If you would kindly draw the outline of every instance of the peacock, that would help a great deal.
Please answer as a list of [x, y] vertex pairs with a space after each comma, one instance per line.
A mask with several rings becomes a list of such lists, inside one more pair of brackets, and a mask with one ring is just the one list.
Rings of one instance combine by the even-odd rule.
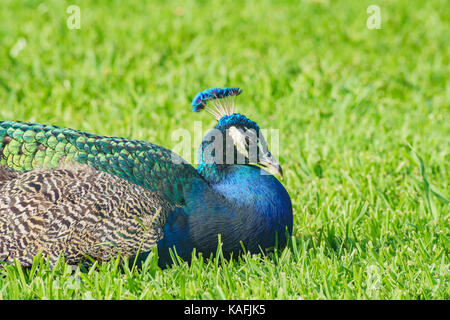
[[278, 179], [271, 174], [282, 176], [282, 168], [270, 151], [258, 125], [244, 115], [234, 112], [236, 97], [243, 92], [240, 88], [224, 88], [214, 87], [200, 92], [192, 99], [193, 112], [205, 110], [215, 117], [217, 124], [204, 137], [198, 149], [198, 167], [194, 167], [173, 151], [146, 141], [133, 140], [120, 137], [108, 137], [56, 126], [18, 121], [0, 121], [0, 261], [12, 262], [15, 258], [24, 266], [31, 266], [34, 256], [41, 253], [53, 264], [60, 254], [71, 264], [95, 260], [107, 261], [119, 253], [126, 257], [143, 260], [156, 247], [161, 267], [172, 263], [171, 250], [185, 261], [190, 261], [193, 251], [208, 257], [215, 254], [220, 240], [224, 257], [236, 257], [244, 250], [255, 253], [264, 252], [273, 247], [284, 247], [293, 229], [293, 214], [290, 196]]

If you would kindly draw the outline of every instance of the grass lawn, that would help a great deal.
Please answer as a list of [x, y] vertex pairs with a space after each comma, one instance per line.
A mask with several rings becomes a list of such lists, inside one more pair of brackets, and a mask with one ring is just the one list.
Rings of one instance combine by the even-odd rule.
[[[10, 264], [0, 271], [0, 299], [440, 299], [449, 299], [449, 215], [450, 14], [447, 1], [330, 1], [206, 1], [73, 1], [3, 0], [0, 6], [0, 119], [38, 122], [74, 128], [94, 133], [146, 140], [171, 148], [176, 145], [171, 133], [180, 127], [194, 132], [193, 121], [202, 121], [204, 131], [215, 123], [207, 113], [194, 114], [189, 104], [196, 92], [212, 86], [240, 86], [245, 92], [238, 98], [238, 110], [265, 128], [274, 128], [280, 131], [279, 159], [285, 174], [283, 182], [293, 201], [294, 229], [291, 244], [285, 249], [268, 257], [246, 255], [238, 261], [194, 259], [191, 265], [184, 263], [162, 270], [157, 267], [155, 255], [151, 255], [142, 269], [119, 267], [120, 259], [74, 272], [62, 261], [51, 271], [40, 258], [29, 271]], [[81, 29], [68, 29], [66, 8], [74, 3], [81, 9]], [[379, 5], [382, 29], [370, 29], [366, 26], [368, 5]]]

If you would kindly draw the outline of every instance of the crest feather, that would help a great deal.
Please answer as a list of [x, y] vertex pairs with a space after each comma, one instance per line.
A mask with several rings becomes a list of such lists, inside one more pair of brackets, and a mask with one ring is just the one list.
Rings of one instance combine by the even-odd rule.
[[[217, 87], [213, 87], [197, 93], [193, 100], [191, 104], [194, 112], [198, 112], [204, 109], [211, 114], [217, 119], [215, 120], [220, 120], [223, 116], [227, 115], [231, 115], [234, 113], [235, 103], [235, 97], [243, 92], [239, 87], [223, 88]], [[208, 105], [208, 101], [212, 103], [212, 105]]]

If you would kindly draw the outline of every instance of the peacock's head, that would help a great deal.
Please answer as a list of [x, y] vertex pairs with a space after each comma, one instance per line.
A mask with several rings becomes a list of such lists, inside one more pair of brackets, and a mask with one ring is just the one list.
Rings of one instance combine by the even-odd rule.
[[[269, 150], [265, 139], [258, 125], [253, 121], [241, 114], [234, 113], [235, 97], [243, 91], [238, 88], [220, 88], [216, 87], [205, 90], [197, 94], [192, 102], [193, 111], [198, 112], [204, 109], [214, 116], [218, 122], [216, 126], [210, 131], [206, 135], [203, 139], [199, 152], [199, 158], [201, 166], [216, 165], [251, 164], [261, 165], [271, 173], [283, 176], [282, 168]], [[210, 101], [213, 105], [207, 105]]]

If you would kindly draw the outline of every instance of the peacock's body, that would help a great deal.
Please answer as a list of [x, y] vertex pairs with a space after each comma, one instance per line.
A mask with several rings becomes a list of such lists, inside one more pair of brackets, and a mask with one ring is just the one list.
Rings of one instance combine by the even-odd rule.
[[[286, 231], [292, 232], [293, 217], [290, 197], [279, 181], [262, 169], [251, 164], [260, 164], [281, 175], [281, 168], [270, 153], [257, 124], [243, 116], [232, 112], [230, 97], [240, 94], [239, 88], [212, 88], [198, 94], [192, 103], [194, 111], [206, 109], [216, 117], [218, 124], [205, 136], [199, 149], [199, 165], [196, 169], [170, 150], [147, 142], [115, 137], [106, 137], [60, 127], [14, 121], [0, 121], [0, 165], [6, 167], [0, 171], [0, 260], [10, 261], [16, 257], [22, 264], [29, 264], [31, 257], [41, 251], [52, 259], [62, 253], [70, 263], [81, 262], [86, 255], [99, 260], [108, 260], [117, 250], [128, 256], [147, 253], [157, 244], [161, 266], [170, 263], [169, 248], [175, 248], [178, 255], [185, 260], [189, 260], [193, 249], [208, 256], [216, 251], [220, 233], [224, 255], [237, 254], [243, 247], [250, 252], [259, 252], [275, 245], [283, 246], [286, 241]], [[207, 100], [216, 103], [216, 109], [207, 105]]]

